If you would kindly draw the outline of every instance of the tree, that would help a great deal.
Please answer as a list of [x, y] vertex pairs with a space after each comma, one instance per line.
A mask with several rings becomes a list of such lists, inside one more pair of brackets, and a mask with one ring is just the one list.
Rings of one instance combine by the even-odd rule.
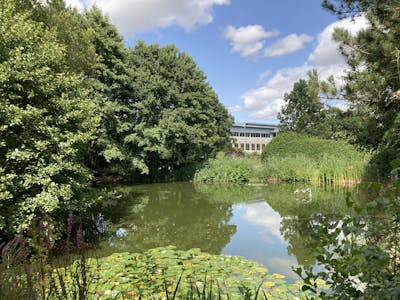
[[129, 60], [135, 74], [131, 81], [136, 96], [135, 101], [129, 105], [134, 123], [124, 131], [125, 136], [124, 140], [131, 153], [137, 154], [135, 164], [140, 167], [142, 172], [147, 173], [154, 177], [157, 172], [168, 171], [196, 162], [204, 160], [213, 155], [229, 142], [230, 130], [232, 119], [225, 108], [218, 100], [217, 96], [208, 83], [204, 74], [189, 55], [181, 52], [172, 45], [163, 47], [156, 45], [147, 45], [143, 42], [138, 42], [134, 48], [130, 50]]
[[135, 154], [127, 150], [124, 144], [124, 133], [125, 128], [130, 128], [134, 121], [131, 117], [134, 117], [130, 111], [130, 104], [135, 101], [131, 85], [131, 81], [134, 76], [132, 71], [127, 62], [127, 49], [125, 48], [123, 39], [114, 25], [110, 23], [107, 17], [106, 18], [98, 8], [94, 7], [84, 13], [89, 27], [92, 31], [91, 40], [94, 46], [97, 58], [97, 61], [92, 71], [86, 74], [95, 92], [93, 96], [96, 102], [97, 111], [101, 118], [101, 126], [98, 131], [96, 141], [91, 144], [87, 156], [87, 163], [98, 175], [111, 174], [119, 174], [126, 175], [134, 168]]
[[65, 54], [63, 61], [67, 70], [79, 74], [83, 72], [88, 73], [92, 71], [96, 60], [96, 55], [94, 46], [92, 43], [92, 37], [93, 31], [87, 23], [83, 14], [79, 13], [75, 8], [67, 7], [64, 0], [19, 0], [15, 9], [21, 13], [28, 13], [30, 19], [41, 23], [49, 30], [53, 30], [58, 43], [63, 46]]
[[79, 195], [83, 190], [90, 173], [81, 163], [85, 145], [94, 138], [97, 119], [94, 115], [94, 106], [88, 96], [83, 77], [68, 73], [65, 62], [65, 48], [58, 43], [56, 33], [47, 29], [44, 24], [30, 19], [30, 13], [17, 11], [17, 1], [8, 1], [0, 4], [0, 81], [0, 234], [11, 235], [27, 228], [34, 217], [43, 214], [54, 214], [61, 211], [82, 209], [90, 204], [80, 201]]
[[284, 100], [285, 104], [278, 116], [281, 123], [280, 126], [282, 131], [293, 131], [301, 133], [310, 133], [319, 120], [319, 113], [322, 109], [322, 105], [318, 98], [310, 98], [308, 82], [302, 79], [295, 83], [291, 92], [284, 95]]
[[322, 103], [323, 98], [329, 99], [332, 98], [340, 100], [344, 100], [338, 93], [333, 76], [324, 81], [320, 80], [316, 70], [312, 70], [308, 74], [307, 80], [302, 79], [295, 83], [293, 89], [290, 93], [285, 94], [284, 99], [285, 104], [278, 115], [281, 131], [292, 131], [300, 133], [307, 134], [327, 139], [342, 139], [354, 144], [357, 141], [359, 132], [365, 130], [364, 124], [360, 125], [359, 123], [362, 117], [359, 111], [352, 106], [345, 111], [339, 108]]
[[319, 80], [317, 70], [308, 71], [308, 80], [301, 79], [295, 83], [291, 92], [284, 95], [284, 100], [285, 104], [278, 115], [278, 119], [280, 120], [280, 127], [282, 131], [294, 131], [299, 133], [303, 133], [321, 136], [321, 125], [326, 117], [330, 115], [323, 112], [324, 108], [319, 96], [323, 83]]
[[334, 1], [325, 0], [322, 5], [340, 17], [355, 17], [363, 14], [368, 20], [371, 25], [353, 36], [345, 29], [336, 29], [333, 38], [340, 43], [342, 53], [351, 68], [346, 76], [343, 91], [345, 97], [353, 103], [354, 108], [367, 114], [364, 118], [364, 128], [374, 128], [373, 135], [369, 136], [367, 131], [360, 131], [361, 135], [356, 138], [359, 145], [375, 151], [375, 156], [372, 161], [371, 170], [374, 170], [376, 177], [385, 178], [390, 170], [390, 161], [400, 157], [400, 138], [400, 54], [399, 50], [400, 38], [400, 13], [398, 1], [394, 0], [384, 0], [380, 1], [364, 0], [352, 1], [348, 0]]

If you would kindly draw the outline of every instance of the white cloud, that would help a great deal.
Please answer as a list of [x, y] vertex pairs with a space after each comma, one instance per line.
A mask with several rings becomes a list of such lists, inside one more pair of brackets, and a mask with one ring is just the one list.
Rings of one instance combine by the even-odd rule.
[[275, 36], [280, 33], [276, 31], [266, 31], [262, 26], [258, 25], [251, 25], [237, 28], [228, 25], [223, 34], [224, 38], [230, 41], [232, 47], [232, 51], [240, 54], [241, 56], [246, 57], [256, 55], [263, 47], [263, 43], [265, 39], [271, 37]]
[[83, 3], [79, 0], [67, 0], [65, 1], [66, 5], [67, 6], [68, 6], [76, 8], [80, 11], [83, 11], [85, 7]]
[[243, 107], [239, 105], [234, 105], [236, 106], [232, 106], [228, 108], [228, 112], [230, 113], [239, 112], [243, 111]]
[[295, 34], [291, 34], [272, 44], [272, 45], [265, 49], [265, 55], [269, 57], [276, 56], [281, 56], [289, 54], [297, 51], [304, 48], [305, 45], [313, 40], [311, 36], [304, 34], [299, 35]]
[[280, 231], [281, 216], [276, 212], [265, 202], [257, 202], [246, 205], [246, 209], [244, 219], [249, 222], [263, 227], [268, 233], [273, 235], [281, 241], [285, 241]]
[[245, 92], [240, 98], [244, 101], [243, 110], [257, 110], [249, 116], [256, 119], [276, 119], [276, 116], [284, 102], [283, 101], [283, 97], [284, 93], [288, 92], [293, 88], [293, 83], [304, 77], [311, 68], [310, 66], [306, 65], [303, 66], [279, 70], [275, 75], [265, 82], [263, 86]]
[[267, 70], [265, 71], [259, 75], [257, 82], [258, 83], [262, 83], [265, 79], [266, 78], [270, 75], [271, 75], [272, 71], [271, 70]]
[[94, 4], [98, 6], [103, 12], [109, 16], [112, 23], [114, 23], [123, 34], [128, 36], [139, 32], [145, 32], [160, 28], [164, 28], [175, 25], [180, 26], [187, 30], [191, 30], [196, 26], [212, 22], [213, 18], [212, 10], [214, 6], [221, 5], [229, 5], [231, 0], [121, 0], [117, 1], [113, 0], [67, 0], [68, 4], [75, 7], [83, 6], [88, 7]]
[[[261, 86], [247, 91], [241, 97], [243, 103], [241, 111], [249, 111], [249, 117], [256, 119], [271, 120], [276, 118], [279, 111], [284, 103], [283, 98], [284, 94], [291, 91], [295, 82], [302, 78], [306, 78], [309, 70], [313, 69], [317, 70], [321, 79], [327, 79], [329, 76], [334, 75], [338, 83], [341, 84], [341, 78], [345, 73], [348, 67], [338, 51], [338, 44], [331, 39], [334, 28], [339, 27], [347, 29], [353, 34], [368, 26], [368, 21], [363, 17], [359, 17], [354, 20], [346, 19], [335, 22], [327, 26], [318, 36], [318, 42], [308, 59], [302, 66], [278, 70], [274, 75]], [[334, 105], [339, 107], [339, 104]]]
[[343, 28], [347, 29], [350, 33], [354, 34], [367, 27], [368, 25], [368, 20], [363, 16], [362, 16], [355, 19], [354, 21], [350, 19], [345, 19], [337, 21], [333, 23], [328, 26], [319, 34], [318, 39], [318, 43], [316, 47], [309, 57], [309, 61], [314, 64], [319, 65], [324, 65], [345, 64], [344, 60], [338, 50], [339, 44], [332, 39], [332, 35], [336, 27], [337, 28]]

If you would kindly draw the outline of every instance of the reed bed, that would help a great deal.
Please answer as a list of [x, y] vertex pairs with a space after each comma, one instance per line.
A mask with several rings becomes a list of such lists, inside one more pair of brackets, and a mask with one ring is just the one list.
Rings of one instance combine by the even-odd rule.
[[248, 157], [231, 157], [229, 158], [212, 159], [207, 162], [204, 167], [196, 172], [193, 179], [194, 182], [215, 183], [244, 183], [250, 181], [252, 176], [255, 162], [254, 163], [254, 158]]
[[329, 183], [345, 185], [359, 183], [364, 176], [365, 168], [370, 158], [370, 154], [358, 151], [351, 145], [341, 141], [328, 140], [291, 133], [282, 133], [269, 144], [265, 149], [262, 155], [262, 159], [264, 163], [264, 177], [269, 181], [309, 182], [317, 184], [325, 184]]

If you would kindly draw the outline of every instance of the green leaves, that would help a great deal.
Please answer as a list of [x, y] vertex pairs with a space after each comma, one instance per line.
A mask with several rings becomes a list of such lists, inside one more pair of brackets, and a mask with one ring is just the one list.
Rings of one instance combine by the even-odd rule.
[[128, 151], [142, 158], [149, 171], [149, 175], [153, 177], [160, 173], [167, 173], [176, 168], [200, 161], [215, 154], [221, 146], [225, 145], [229, 139], [229, 129], [232, 121], [225, 108], [219, 103], [216, 95], [208, 84], [202, 71], [196, 67], [195, 63], [187, 54], [179, 52], [174, 46], [159, 47], [158, 45], [147, 45], [143, 42], [138, 42], [129, 53], [129, 62], [134, 71], [135, 75], [131, 82], [133, 87], [136, 101], [129, 105], [131, 111], [133, 126], [126, 134], [125, 143]]
[[[164, 297], [168, 299], [215, 299], [227, 296], [231, 299], [243, 299], [245, 294], [252, 297], [244, 299], [266, 299], [261, 296], [264, 295], [277, 299], [293, 299], [300, 294], [298, 284], [288, 284], [283, 280], [284, 276], [277, 274], [266, 274], [267, 270], [257, 263], [236, 256], [214, 255], [203, 253], [198, 249], [191, 249], [187, 251], [180, 251], [171, 246], [149, 250], [142, 254], [126, 253], [113, 254], [99, 260], [100, 268], [94, 271], [96, 280], [92, 285], [92, 289], [90, 293], [108, 299], [112, 297], [118, 299], [135, 295], [140, 295], [146, 299], [160, 299]], [[89, 267], [96, 266], [97, 260], [90, 259]]]
[[339, 28], [335, 30], [333, 37], [340, 45], [340, 49], [350, 68], [345, 77], [345, 85], [342, 89], [345, 99], [350, 100], [352, 105], [350, 112], [354, 115], [353, 124], [349, 124], [351, 134], [358, 145], [376, 151], [371, 161], [369, 173], [373, 179], [386, 180], [391, 169], [390, 160], [399, 159], [400, 148], [398, 134], [400, 126], [399, 119], [400, 105], [395, 92], [400, 89], [399, 72], [399, 56], [398, 47], [400, 40], [398, 1], [392, 0], [372, 1], [366, 0], [348, 1], [350, 0], [332, 1], [324, 0], [324, 7], [335, 13], [340, 17], [361, 15], [367, 19], [370, 25], [352, 36], [349, 31]]
[[[313, 289], [324, 299], [393, 299], [393, 295], [397, 294], [400, 281], [398, 270], [399, 260], [399, 247], [398, 243], [399, 233], [399, 192], [397, 187], [398, 179], [385, 186], [386, 190], [383, 196], [379, 196], [360, 207], [356, 207], [352, 214], [335, 223], [329, 221], [321, 222], [321, 243], [323, 247], [323, 255], [317, 256], [318, 264], [322, 271], [317, 273], [311, 268], [302, 267], [295, 271], [304, 279], [305, 287]], [[330, 292], [326, 293], [326, 286], [322, 286], [317, 282], [323, 279], [328, 286]], [[368, 191], [373, 192], [375, 187], [371, 186]], [[376, 185], [377, 190], [381, 190], [381, 185]]]
[[7, 5], [0, 8], [2, 19], [0, 26], [0, 54], [0, 120], [1, 124], [0, 139], [0, 159], [2, 183], [0, 187], [0, 214], [6, 217], [0, 225], [0, 232], [10, 234], [26, 229], [34, 216], [40, 212], [52, 214], [63, 209], [74, 209], [72, 202], [88, 178], [88, 172], [82, 165], [81, 157], [84, 145], [94, 138], [94, 132], [98, 120], [94, 115], [94, 106], [87, 96], [89, 92], [85, 87], [82, 77], [65, 72], [63, 46], [58, 43], [53, 31], [46, 29], [43, 25], [29, 18], [27, 14], [18, 13], [14, 2], [10, 1]]
[[302, 134], [285, 132], [287, 133], [281, 133], [268, 144], [263, 151], [262, 158], [265, 163], [265, 174], [267, 178], [273, 178], [285, 181], [309, 181], [318, 183], [355, 183], [361, 180], [364, 174], [365, 168], [370, 158], [368, 153], [357, 151], [355, 147], [343, 141], [330, 140], [307, 136]]

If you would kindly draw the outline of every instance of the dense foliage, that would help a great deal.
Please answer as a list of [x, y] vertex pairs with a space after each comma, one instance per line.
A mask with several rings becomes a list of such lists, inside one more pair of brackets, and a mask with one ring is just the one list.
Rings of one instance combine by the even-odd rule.
[[32, 0], [0, 2], [0, 236], [13, 234], [27, 229], [33, 217], [48, 215], [62, 221], [68, 211], [81, 211], [89, 207], [96, 198], [83, 196], [91, 176], [114, 175], [136, 178], [128, 175], [145, 174], [151, 181], [159, 173], [167, 175], [175, 170], [207, 159], [227, 143], [232, 120], [192, 58], [172, 46], [161, 47], [138, 43], [133, 49], [127, 49], [119, 32], [96, 7], [81, 13], [74, 9], [66, 8], [63, 0], [36, 1]]
[[84, 207], [89, 203], [80, 203], [79, 197], [88, 179], [89, 173], [82, 163], [85, 145], [93, 138], [98, 121], [94, 114], [94, 105], [88, 95], [89, 91], [85, 86], [83, 77], [69, 73], [64, 62], [65, 54], [64, 47], [57, 42], [57, 38], [53, 31], [48, 30], [43, 24], [30, 19], [28, 13], [19, 13], [13, 0], [0, 5], [0, 90], [0, 227], [0, 232], [10, 234], [26, 229], [35, 215], [53, 213], [58, 210], [73, 210]]
[[342, 52], [350, 68], [345, 78], [345, 85], [340, 92], [344, 95], [344, 98], [351, 101], [351, 110], [355, 117], [355, 124], [353, 134], [355, 142], [359, 145], [366, 148], [376, 150], [371, 163], [370, 173], [376, 178], [386, 180], [391, 169], [390, 160], [399, 159], [400, 150], [400, 59], [399, 45], [400, 41], [399, 4], [397, 0], [372, 1], [368, 0], [348, 1], [350, 0], [333, 1], [325, 0], [322, 5], [340, 17], [357, 17], [362, 16], [367, 18], [370, 25], [353, 36], [348, 31], [341, 29], [336, 29], [333, 36], [336, 41], [340, 42]]
[[[321, 253], [317, 259], [321, 271], [317, 272], [310, 267], [300, 268], [295, 271], [306, 281], [303, 290], [311, 290], [323, 299], [398, 299], [400, 295], [400, 274], [399, 270], [400, 262], [400, 253], [399, 242], [400, 232], [399, 191], [400, 181], [397, 176], [381, 193], [383, 187], [379, 184], [367, 187], [369, 192], [376, 195], [375, 199], [361, 206], [348, 199], [348, 204], [354, 211], [351, 215], [333, 222], [329, 220], [320, 220], [318, 235], [322, 238], [318, 249]], [[323, 280], [329, 286], [329, 290], [317, 284], [316, 279]], [[400, 163], [396, 161], [393, 175], [398, 176]]]
[[172, 46], [159, 47], [158, 45], [147, 45], [143, 42], [138, 42], [129, 54], [129, 61], [135, 73], [132, 83], [135, 89], [136, 99], [130, 106], [132, 116], [134, 121], [129, 128], [124, 128], [124, 141], [131, 153], [135, 153], [137, 161], [143, 166], [142, 172], [155, 176], [157, 172], [169, 172], [177, 168], [200, 161], [212, 156], [229, 142], [230, 128], [232, 121], [225, 108], [218, 100], [217, 96], [208, 83], [204, 74], [197, 66], [191, 57]]
[[264, 149], [262, 155], [262, 159], [265, 164], [265, 178], [287, 181], [310, 181], [318, 183], [348, 183], [360, 181], [363, 175], [365, 167], [369, 159], [369, 155], [363, 152], [359, 152], [351, 145], [343, 141], [329, 140], [309, 136], [296, 133], [281, 133], [268, 144]]
[[349, 139], [349, 134], [348, 130], [349, 124], [354, 121], [349, 114], [336, 107], [326, 105], [322, 104], [321, 93], [333, 90], [333, 78], [329, 78], [328, 81], [321, 81], [316, 70], [312, 70], [308, 74], [307, 80], [301, 79], [294, 84], [292, 91], [284, 95], [284, 105], [278, 115], [280, 122], [280, 130], [286, 132], [286, 131], [307, 134], [328, 139]]

